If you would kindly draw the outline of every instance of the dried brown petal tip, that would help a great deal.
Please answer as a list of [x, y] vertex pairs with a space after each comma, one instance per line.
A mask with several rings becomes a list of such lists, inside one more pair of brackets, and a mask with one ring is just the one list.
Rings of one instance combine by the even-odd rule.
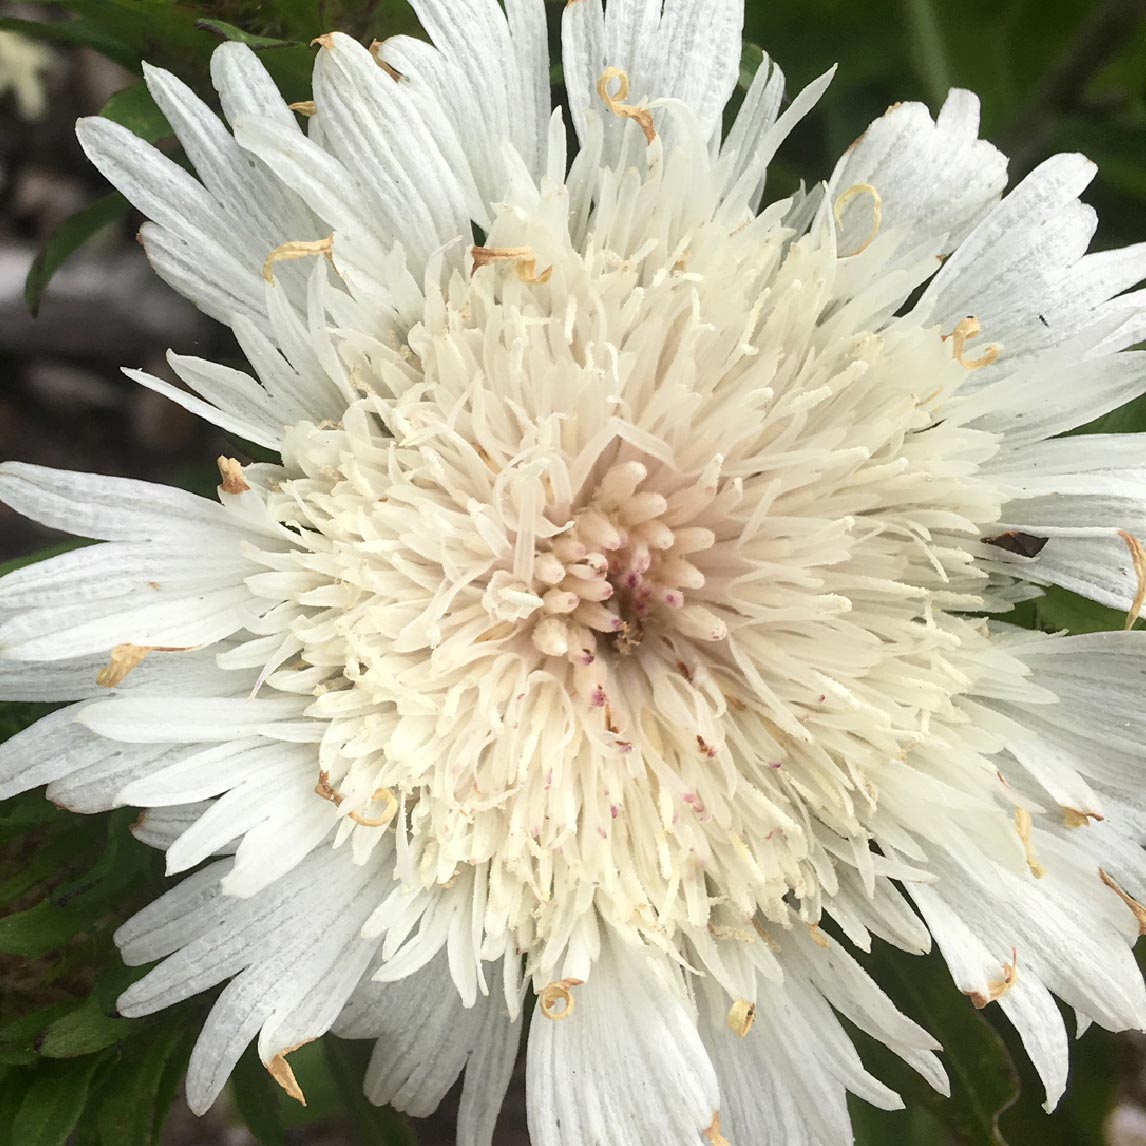
[[536, 255], [530, 247], [512, 248], [489, 248], [476, 246], [472, 248], [473, 268], [475, 272], [493, 264], [510, 262], [515, 264], [517, 276], [521, 281], [532, 284], [542, 284], [548, 282], [552, 275], [552, 267], [548, 268], [538, 276], [536, 269]]
[[756, 1015], [756, 1004], [746, 1000], [742, 999], [735, 1002], [729, 1012], [726, 1020], [728, 1028], [734, 1032], [738, 1037], [743, 1038], [749, 1033], [754, 1023]]
[[548, 984], [539, 995], [539, 1006], [543, 1016], [553, 1021], [562, 1021], [572, 1016], [575, 1005], [571, 990], [572, 987], [582, 985], [583, 981], [576, 979], [566, 979]]
[[[598, 82], [597, 88], [599, 96], [613, 114], [621, 118], [630, 119], [639, 124], [649, 144], [658, 139], [651, 113], [647, 108], [636, 107], [625, 103], [630, 91], [630, 82], [627, 74], [622, 68], [610, 67], [603, 72]], [[618, 84], [615, 91], [609, 91], [614, 81]]]
[[217, 463], [221, 478], [221, 488], [225, 494], [237, 495], [249, 491], [250, 487], [243, 477], [243, 467], [237, 459], [221, 456], [217, 459]]
[[116, 646], [112, 651], [109, 664], [99, 671], [96, 677], [96, 685], [105, 688], [113, 688], [119, 685], [145, 658], [153, 649], [128, 643]]
[[1046, 870], [1038, 860], [1031, 842], [1032, 820], [1030, 813], [1025, 808], [1016, 807], [1014, 816], [1016, 829], [1023, 847], [1028, 868], [1033, 876], [1037, 879], [1042, 879], [1046, 874]]
[[389, 824], [399, 809], [399, 803], [393, 792], [386, 788], [380, 788], [371, 795], [371, 803], [383, 803], [383, 810], [376, 816], [371, 817], [355, 812], [349, 813], [349, 818], [356, 824], [367, 827], [383, 827]]
[[1003, 975], [1001, 979], [989, 981], [987, 995], [975, 991], [968, 994], [974, 1007], [979, 1010], [984, 1009], [988, 1004], [1001, 998], [1014, 986], [1018, 979], [1017, 950], [1012, 947], [1012, 961], [1003, 965]]
[[1127, 545], [1130, 551], [1134, 569], [1137, 579], [1137, 590], [1125, 623], [1125, 630], [1132, 629], [1142, 613], [1143, 607], [1146, 602], [1146, 551], [1138, 539], [1126, 531], [1119, 531], [1119, 535]]
[[313, 117], [317, 111], [315, 101], [311, 100], [294, 102], [288, 105], [289, 109], [299, 113], [308, 118]]
[[266, 1068], [272, 1077], [287, 1095], [297, 1101], [303, 1106], [307, 1105], [304, 1094], [298, 1083], [286, 1056], [299, 1049], [312, 1039], [285, 1049], [277, 1054], [266, 1064]]
[[375, 40], [369, 45], [369, 50], [377, 65], [389, 75], [395, 82], [399, 82], [404, 78], [403, 74], [383, 59], [381, 53], [384, 47], [384, 41]]
[[957, 325], [950, 335], [946, 336], [944, 340], [951, 338], [954, 356], [959, 363], [969, 370], [977, 370], [993, 364], [999, 359], [1000, 348], [993, 344], [988, 346], [979, 358], [967, 359], [965, 355], [966, 343], [981, 334], [981, 326], [978, 319], [973, 316], [968, 316]]
[[863, 195], [871, 196], [873, 207], [873, 220], [869, 235], [859, 247], [844, 257], [854, 257], [866, 251], [876, 239], [882, 226], [883, 210], [883, 200], [876, 188], [870, 183], [861, 183], [853, 186], [841, 194], [835, 202], [834, 213], [837, 225], [842, 227], [844, 213], [848, 205], [857, 197]]
[[1087, 826], [1092, 821], [1102, 822], [1105, 818], [1101, 813], [1086, 811], [1064, 806], [1061, 810], [1064, 824], [1068, 829], [1075, 829]]
[[1138, 923], [1140, 934], [1146, 935], [1146, 908], [1138, 901], [1123, 889], [1101, 866], [1098, 870], [1102, 882], [1119, 896], [1126, 905], [1133, 913]]
[[730, 1146], [730, 1144], [721, 1132], [720, 1114], [717, 1110], [713, 1115], [712, 1123], [703, 1133], [703, 1137], [707, 1139], [711, 1146]]
[[319, 256], [325, 257], [333, 263], [333, 234], [323, 239], [312, 241], [293, 241], [282, 244], [269, 253], [264, 263], [263, 276], [266, 282], [274, 282], [274, 265], [279, 262]]

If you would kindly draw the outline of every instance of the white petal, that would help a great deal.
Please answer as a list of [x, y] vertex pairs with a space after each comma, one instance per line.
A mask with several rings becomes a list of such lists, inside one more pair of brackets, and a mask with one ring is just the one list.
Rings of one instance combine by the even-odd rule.
[[242, 737], [260, 734], [264, 727], [300, 716], [308, 700], [297, 698], [250, 699], [228, 698], [161, 699], [122, 697], [86, 706], [79, 716], [81, 723], [104, 736], [130, 743], [206, 743], [229, 742]]
[[652, 965], [654, 957], [611, 938], [602, 943], [602, 953], [585, 985], [573, 988], [576, 1009], [568, 1019], [555, 1022], [536, 1011], [529, 1033], [527, 1083], [530, 1134], [535, 1146], [582, 1146], [589, 1141], [604, 1146], [629, 1146], [635, 1127], [639, 1127], [640, 1141], [648, 1146], [673, 1146], [696, 1141], [712, 1125], [720, 1107], [715, 1072], [697, 1031], [696, 1019], [683, 999], [656, 977]]
[[[922, 104], [899, 104], [873, 123], [840, 162], [831, 180], [829, 193], [833, 200], [856, 184], [874, 185], [881, 198], [884, 229], [903, 228], [910, 234], [921, 234], [934, 242], [933, 254], [946, 255], [965, 237], [1000, 195], [1006, 183], [1006, 158], [990, 144], [979, 139], [979, 102], [970, 92], [952, 91], [935, 122]], [[868, 223], [858, 210], [846, 212], [838, 246], [843, 253], [856, 248], [868, 238]]]
[[46, 525], [99, 540], [147, 541], [164, 542], [172, 552], [197, 552], [201, 557], [204, 544], [228, 545], [230, 557], [239, 535], [232, 521], [220, 505], [184, 491], [146, 482], [56, 470], [11, 461], [0, 465], [0, 498], [16, 511]]

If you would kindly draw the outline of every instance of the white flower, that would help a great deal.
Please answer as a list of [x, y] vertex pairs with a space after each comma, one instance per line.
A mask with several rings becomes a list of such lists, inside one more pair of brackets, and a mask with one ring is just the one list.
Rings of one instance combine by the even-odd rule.
[[436, 47], [399, 37], [368, 51], [337, 33], [321, 39], [306, 133], [245, 46], [220, 47], [212, 71], [234, 138], [180, 82], [159, 70], [147, 77], [203, 183], [110, 121], [85, 120], [79, 136], [96, 165], [148, 216], [143, 242], [160, 274], [233, 330], [258, 378], [190, 357], [170, 361], [195, 396], [135, 371], [132, 376], [243, 438], [281, 452], [282, 465], [222, 463], [219, 504], [155, 485], [4, 465], [1, 496], [37, 520], [107, 542], [10, 575], [0, 586], [0, 685], [7, 695], [74, 701], [0, 750], [5, 795], [47, 782], [51, 799], [80, 810], [144, 806], [140, 837], [166, 849], [170, 872], [198, 869], [118, 934], [129, 964], [165, 959], [120, 1000], [126, 1015], [146, 1014], [229, 979], [197, 1044], [188, 1083], [194, 1108], [209, 1106], [248, 1040], [292, 1093], [287, 1052], [328, 1030], [379, 1038], [366, 1093], [420, 1116], [466, 1071], [458, 1142], [488, 1145], [519, 1040], [527, 984], [539, 999], [527, 1047], [530, 1124], [536, 1146], [850, 1141], [846, 1092], [892, 1108], [900, 1100], [863, 1069], [835, 1010], [884, 1042], [943, 1090], [937, 1047], [818, 925], [825, 916], [859, 949], [875, 935], [916, 953], [937, 940], [958, 986], [980, 1007], [997, 1000], [1021, 1034], [1054, 1103], [1064, 1090], [1068, 1040], [1053, 996], [1109, 1029], [1146, 1027], [1146, 995], [1131, 953], [1146, 891], [1140, 788], [1146, 643], [1137, 632], [1051, 638], [1006, 624], [1010, 606], [1055, 583], [1135, 614], [1146, 590], [1142, 443], [1132, 436], [1057, 437], [1146, 391], [1144, 304], [1124, 291], [1146, 275], [1146, 248], [1084, 257], [1095, 215], [1077, 200], [1094, 169], [1077, 155], [1051, 159], [1000, 202], [1006, 162], [977, 136], [977, 101], [955, 91], [934, 123], [920, 105], [894, 107], [853, 146], [824, 186], [760, 209], [768, 161], [829, 83], [825, 75], [780, 112], [783, 76], [765, 61], [727, 138], [719, 126], [739, 73], [742, 3], [573, 0], [564, 10], [564, 66], [579, 151], [550, 107], [543, 0], [415, 0]]

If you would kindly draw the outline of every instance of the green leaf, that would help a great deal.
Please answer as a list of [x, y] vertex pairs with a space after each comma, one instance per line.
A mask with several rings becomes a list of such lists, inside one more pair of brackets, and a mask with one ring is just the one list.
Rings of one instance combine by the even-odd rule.
[[64, 945], [85, 929], [91, 921], [90, 915], [84, 916], [74, 907], [60, 907], [56, 903], [45, 901], [23, 911], [0, 918], [0, 953], [31, 958], [36, 958]]
[[1056, 586], [1048, 586], [1044, 596], [1035, 603], [1038, 627], [1049, 632], [1058, 632], [1066, 630], [1073, 634], [1083, 634], [1106, 631], [1117, 631], [1125, 628], [1126, 614], [1106, 607]]
[[279, 1089], [262, 1063], [253, 1045], [243, 1054], [231, 1078], [231, 1091], [237, 1112], [247, 1127], [262, 1146], [285, 1146], [284, 1130], [279, 1109]]
[[93, 1078], [101, 1063], [100, 1056], [90, 1056], [77, 1060], [45, 1064], [35, 1071], [14, 1119], [10, 1146], [64, 1146], [83, 1115]]
[[763, 49], [756, 44], [746, 41], [743, 46], [739, 77], [739, 87], [745, 91], [749, 89], [765, 57]]
[[126, 66], [138, 73], [142, 59], [188, 75], [206, 68], [213, 43], [195, 27], [196, 13], [189, 5], [170, 0], [67, 0], [70, 9], [123, 45], [131, 57]]
[[41, 1033], [53, 1022], [72, 1011], [76, 1004], [72, 1001], [62, 1001], [47, 1005], [10, 1021], [0, 1027], [0, 1043], [30, 1048], [37, 1042]]
[[250, 33], [230, 23], [216, 19], [200, 19], [195, 23], [198, 28], [215, 34], [225, 40], [243, 43], [255, 50], [298, 46], [297, 42]]
[[[907, 1110], [894, 1112], [877, 1111], [860, 1102], [853, 1103], [853, 1113], [864, 1134], [858, 1142], [906, 1141], [923, 1146], [950, 1142], [965, 1146], [1008, 1146], [999, 1128], [999, 1118], [1019, 1099], [1018, 1074], [1005, 1044], [990, 1023], [955, 986], [939, 953], [923, 957], [908, 955], [879, 942], [871, 956], [860, 957], [869, 972], [904, 1012], [925, 1027], [944, 1047], [943, 1059], [951, 1082], [951, 1099], [942, 1098], [880, 1043], [857, 1031], [856, 1042], [871, 1070], [905, 1098]], [[936, 1123], [945, 1130], [947, 1137], [928, 1137]]]
[[[0, 904], [7, 903], [56, 875], [69, 862], [74, 852], [74, 842], [62, 833], [34, 850], [33, 854], [15, 868], [7, 879], [0, 881]], [[56, 811], [52, 805], [37, 794], [38, 803]]]
[[74, 44], [90, 48], [128, 68], [134, 67], [137, 61], [130, 49], [114, 36], [109, 35], [97, 25], [84, 20], [56, 21], [36, 21], [0, 16], [0, 30], [15, 32], [36, 40]]
[[145, 82], [141, 81], [116, 93], [107, 101], [99, 114], [126, 127], [135, 135], [151, 143], [172, 136], [174, 132], [163, 113], [152, 97]]
[[101, 1090], [105, 1095], [96, 1112], [95, 1124], [100, 1146], [151, 1146], [161, 1129], [174, 1091], [197, 1033], [197, 1024], [189, 1024], [183, 1011], [166, 1014], [154, 1028], [150, 1038], [138, 1040], [123, 1050]]
[[344, 1107], [357, 1133], [357, 1140], [360, 1146], [417, 1146], [417, 1137], [403, 1117], [391, 1108], [372, 1106], [362, 1093], [362, 1084], [371, 1050], [371, 1044], [365, 1040], [344, 1040], [328, 1034], [322, 1041], [328, 1063], [342, 1097]]
[[936, 106], [942, 104], [952, 86], [952, 71], [936, 7], [936, 0], [902, 0], [904, 8], [916, 70], [927, 89], [929, 97]]
[[129, 202], [116, 192], [98, 200], [64, 222], [44, 243], [32, 264], [25, 283], [25, 300], [33, 315], [38, 313], [45, 290], [58, 269], [85, 243], [98, 232], [125, 216], [129, 210]]
[[138, 1033], [139, 1023], [134, 1020], [108, 1016], [93, 998], [89, 998], [77, 1009], [50, 1024], [39, 1041], [39, 1053], [47, 1058], [72, 1058], [100, 1051]]
[[284, 34], [294, 36], [305, 41], [329, 29], [322, 27], [324, 13], [318, 0], [276, 0], [275, 5], [278, 25], [283, 29]]

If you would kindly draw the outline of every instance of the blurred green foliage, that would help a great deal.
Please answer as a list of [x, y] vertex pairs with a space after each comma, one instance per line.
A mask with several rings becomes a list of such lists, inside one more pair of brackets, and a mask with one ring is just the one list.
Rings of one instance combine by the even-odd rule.
[[[799, 127], [771, 171], [774, 194], [828, 175], [837, 156], [892, 102], [919, 99], [937, 110], [950, 86], [970, 87], [983, 98], [983, 133], [1008, 151], [1016, 179], [1056, 150], [1081, 150], [1101, 165], [1090, 199], [1100, 211], [1100, 247], [1146, 239], [1146, 0], [748, 0], [746, 68], [749, 78], [762, 45], [787, 72], [790, 95], [836, 62], [838, 78], [818, 109]], [[116, 1018], [113, 999], [135, 975], [120, 966], [110, 934], [135, 904], [149, 900], [163, 885], [156, 856], [130, 838], [125, 814], [85, 818], [52, 808], [38, 794], [0, 806], [0, 957], [0, 1142], [26, 1146], [149, 1146], [154, 1142], [207, 1004], [197, 1002], [149, 1020]], [[918, 960], [881, 946], [865, 962], [902, 1008], [942, 1039], [955, 1097], [942, 1101], [878, 1045], [856, 1033], [865, 1061], [906, 1096], [907, 1110], [888, 1113], [853, 1104], [860, 1146], [896, 1140], [919, 1146], [1101, 1146], [1103, 1120], [1113, 1100], [1125, 1045], [1116, 1037], [1092, 1030], [1073, 1060], [1069, 1096], [1054, 1116], [1042, 1112], [1040, 1089], [1012, 1031], [994, 1005], [979, 1013], [955, 990], [938, 956]], [[45, 0], [56, 18], [42, 22], [0, 16], [0, 27], [67, 44], [86, 45], [139, 74], [144, 60], [169, 68], [209, 99], [209, 53], [222, 39], [242, 39], [258, 50], [290, 101], [308, 98], [313, 36], [337, 27], [367, 41], [418, 29], [406, 0]], [[366, 1046], [328, 1039], [298, 1051], [292, 1061], [311, 1103], [305, 1112], [284, 1098], [252, 1053], [241, 1062], [231, 1089], [236, 1111], [265, 1146], [282, 1146], [291, 1126], [340, 1121], [362, 1142], [384, 1146], [414, 1141], [401, 1119], [367, 1105], [359, 1091]], [[44, 248], [28, 280], [28, 300], [34, 310], [57, 267], [92, 234], [129, 211], [121, 197], [109, 195], [68, 222]], [[1053, 631], [1088, 632], [1122, 627], [1122, 617], [1057, 589], [1019, 612], [1021, 622]], [[113, 97], [103, 112], [153, 142], [171, 133], [140, 80]], [[1097, 429], [1133, 433], [1146, 429], [1146, 401], [1109, 415]], [[0, 705], [0, 741], [39, 717], [44, 706]], [[552, 0], [554, 44], [563, 0]]]

